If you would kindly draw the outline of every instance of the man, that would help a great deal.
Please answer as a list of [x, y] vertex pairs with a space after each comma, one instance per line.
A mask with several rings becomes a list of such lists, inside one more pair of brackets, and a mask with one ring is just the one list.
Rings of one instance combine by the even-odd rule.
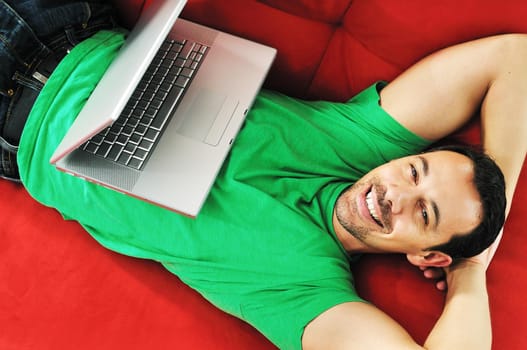
[[[485, 289], [485, 269], [496, 246], [475, 258], [463, 259], [452, 266], [453, 257], [439, 249], [454, 236], [462, 236], [480, 226], [486, 209], [474, 184], [474, 167], [471, 160], [458, 152], [444, 151], [411, 155], [463, 125], [483, 101], [484, 145], [504, 172], [509, 204], [526, 151], [524, 68], [520, 61], [527, 51], [525, 36], [505, 36], [485, 39], [451, 48], [426, 59], [387, 86], [376, 84], [345, 104], [300, 101], [263, 91], [235, 144], [200, 215], [195, 221], [55, 171], [48, 163], [49, 157], [90, 91], [85, 87], [94, 85], [122, 42], [122, 35], [105, 31], [82, 43], [63, 60], [42, 91], [25, 126], [19, 153], [20, 174], [29, 192], [45, 204], [56, 207], [65, 217], [76, 219], [102, 244], [124, 254], [157, 260], [218, 307], [254, 325], [281, 348], [418, 348], [403, 329], [374, 306], [363, 302], [354, 292], [348, 259], [356, 253], [389, 251], [406, 254], [412, 263], [424, 269], [426, 278], [441, 278], [441, 273], [432, 267], [445, 267], [448, 289], [446, 310], [424, 346], [428, 348], [489, 348], [490, 324]], [[470, 66], [475, 57], [490, 57], [483, 65]], [[511, 123], [500, 129], [500, 115], [507, 115]], [[458, 196], [454, 202], [449, 193], [453, 188]]]
[[[527, 104], [525, 98], [527, 88], [523, 82], [527, 73], [522, 57], [527, 51], [527, 38], [521, 34], [483, 39], [446, 49], [423, 60], [388, 85], [381, 93], [381, 102], [384, 109], [404, 126], [421, 136], [431, 140], [439, 139], [461, 126], [480, 105], [484, 132], [483, 145], [488, 154], [494, 157], [503, 172], [507, 186], [507, 214], [527, 148]], [[475, 258], [463, 259], [456, 264], [451, 264], [451, 258], [419, 246], [405, 245], [406, 249], [394, 249], [406, 253], [410, 262], [424, 269], [426, 277], [434, 278], [439, 276], [428, 267], [444, 266], [448, 288], [446, 303], [443, 313], [423, 346], [428, 349], [485, 349], [491, 347], [491, 330], [485, 282], [485, 271], [500, 240]], [[303, 338], [304, 348], [359, 349], [408, 349], [419, 348], [399, 325], [371, 305], [358, 303], [345, 303], [328, 310], [307, 326]], [[427, 160], [431, 174], [433, 163], [443, 178], [438, 182], [451, 187], [457, 199], [463, 201], [464, 211], [451, 214], [458, 223], [465, 223], [465, 230], [470, 230], [481, 216], [476, 198], [467, 183], [467, 174], [461, 159], [449, 161], [431, 153], [412, 158], [412, 163], [420, 163], [419, 157]], [[373, 252], [394, 250], [393, 244], [405, 240], [375, 228], [363, 234], [364, 238], [356, 238], [346, 233], [337, 219], [336, 230], [350, 251]], [[411, 205], [420, 198], [428, 202], [440, 194], [435, 184], [430, 187], [421, 181], [422, 191], [417, 184], [414, 189], [395, 194], [390, 207], [391, 220], [404, 210], [412, 211]], [[436, 234], [450, 235], [461, 228], [446, 227], [440, 234], [418, 229], [423, 238], [415, 237], [413, 241], [425, 242]], [[457, 166], [461, 169], [457, 171], [441, 167]], [[456, 180], [456, 172], [461, 178]], [[375, 227], [370, 223], [366, 227]]]

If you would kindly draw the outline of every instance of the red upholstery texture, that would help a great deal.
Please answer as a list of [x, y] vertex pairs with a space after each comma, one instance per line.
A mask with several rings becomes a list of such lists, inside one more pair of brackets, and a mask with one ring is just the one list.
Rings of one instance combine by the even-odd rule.
[[[247, 324], [219, 311], [156, 263], [122, 256], [101, 248], [77, 223], [64, 221], [58, 213], [35, 202], [22, 187], [0, 179], [0, 349], [274, 349], [273, 345]], [[278, 55], [265, 87], [279, 90], [294, 96], [313, 99], [345, 100], [378, 79], [391, 79], [425, 54], [449, 45], [484, 36], [507, 32], [527, 32], [527, 3], [523, 0], [448, 0], [429, 2], [418, 0], [288, 0], [189, 0], [183, 14], [186, 18], [276, 47]], [[522, 259], [527, 240], [523, 225], [527, 216], [527, 171], [524, 167], [501, 246], [488, 272], [488, 282], [493, 323], [494, 349], [520, 350], [527, 348], [527, 304], [523, 295], [527, 289], [527, 272]], [[359, 291], [402, 324], [418, 342], [423, 341], [442, 310], [443, 296], [400, 256], [367, 256], [354, 267]], [[122, 23], [132, 26], [143, 5], [143, 0], [114, 0], [120, 10]], [[477, 143], [480, 130], [475, 124], [456, 135], [463, 140]]]

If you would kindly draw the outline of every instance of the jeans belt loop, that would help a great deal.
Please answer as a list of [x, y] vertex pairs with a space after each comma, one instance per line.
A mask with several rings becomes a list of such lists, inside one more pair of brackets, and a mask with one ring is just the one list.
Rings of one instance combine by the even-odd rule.
[[61, 61], [71, 50], [74, 47], [70, 45], [64, 45], [64, 46], [54, 51], [41, 61], [37, 66], [35, 70], [32, 75], [32, 77], [40, 82], [45, 85], [49, 77], [56, 67]]

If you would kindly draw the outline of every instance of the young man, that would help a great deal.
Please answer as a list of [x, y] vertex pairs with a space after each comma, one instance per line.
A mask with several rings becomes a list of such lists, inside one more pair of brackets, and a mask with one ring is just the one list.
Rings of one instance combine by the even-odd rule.
[[[385, 87], [377, 83], [347, 103], [303, 102], [270, 92], [261, 93], [197, 220], [190, 219], [56, 171], [49, 163], [49, 158], [96, 82], [122, 42], [122, 34], [102, 32], [80, 44], [67, 55], [45, 85], [24, 128], [18, 156], [22, 182], [36, 199], [59, 210], [65, 217], [77, 220], [103, 245], [124, 254], [157, 260], [220, 308], [254, 325], [281, 348], [367, 348], [406, 349], [419, 348], [399, 325], [356, 295], [348, 261], [357, 253], [399, 252], [407, 255], [410, 262], [422, 268], [427, 278], [441, 278], [444, 269], [448, 286], [446, 309], [424, 346], [428, 348], [489, 348], [491, 331], [485, 288], [485, 270], [498, 243], [475, 258], [463, 258], [452, 264], [457, 255], [443, 245], [478, 229], [489, 211], [486, 194], [479, 191], [475, 163], [462, 153], [444, 150], [414, 155], [431, 143], [463, 125], [482, 103], [485, 149], [495, 158], [505, 177], [509, 204], [526, 151], [525, 69], [521, 61], [527, 53], [527, 39], [520, 35], [493, 37], [450, 48], [428, 58]], [[477, 67], [470, 63], [480, 56], [488, 59]], [[501, 227], [504, 210], [493, 223]], [[453, 250], [465, 257], [466, 248]], [[446, 288], [443, 280], [437, 287]], [[501, 122], [505, 114], [509, 123]]]
[[[438, 139], [457, 129], [481, 106], [484, 150], [496, 160], [503, 172], [507, 186], [507, 214], [527, 149], [527, 87], [524, 82], [527, 72], [523, 57], [527, 52], [527, 37], [523, 35], [509, 35], [482, 39], [443, 50], [421, 61], [382, 90], [380, 102], [385, 110], [403, 125], [418, 135], [431, 140]], [[451, 190], [455, 195], [451, 200], [460, 201], [463, 208], [458, 212], [449, 213], [449, 218], [456, 218], [448, 224], [465, 225], [464, 229], [448, 225], [441, 231], [422, 229], [404, 231], [398, 238], [394, 232], [383, 232], [370, 223], [364, 223], [365, 227], [373, 227], [360, 238], [349, 235], [341, 224], [336, 223], [336, 229], [349, 251], [372, 252], [397, 250], [406, 252], [410, 262], [424, 269], [426, 277], [435, 278], [439, 275], [429, 267], [444, 267], [448, 287], [446, 303], [443, 313], [424, 345], [425, 349], [489, 349], [491, 345], [491, 330], [485, 282], [485, 271], [500, 240], [476, 257], [464, 259], [454, 264], [449, 256], [423, 248], [422, 244], [438, 235], [470, 230], [481, 217], [477, 196], [466, 181], [471, 177], [469, 168], [460, 157], [445, 154], [443, 159], [433, 154], [425, 154], [405, 160], [397, 160], [390, 170], [376, 169], [367, 178], [379, 173], [391, 172], [380, 183], [387, 186], [385, 199], [389, 201], [391, 225], [396, 226], [405, 214], [412, 215], [412, 205], [420, 200], [429, 203], [437, 199], [439, 209], [456, 206], [440, 196]], [[372, 305], [357, 303], [343, 303], [325, 312], [306, 327], [302, 343], [305, 349], [415, 349], [419, 348], [400, 326]], [[429, 176], [421, 176], [414, 186], [410, 181], [395, 181], [407, 164], [420, 164], [424, 159], [428, 164]], [[440, 219], [436, 212], [430, 220], [433, 226]], [[393, 190], [390, 198], [388, 192], [402, 183], [405, 188]], [[402, 242], [405, 249], [392, 247]], [[440, 176], [433, 184], [431, 176]]]

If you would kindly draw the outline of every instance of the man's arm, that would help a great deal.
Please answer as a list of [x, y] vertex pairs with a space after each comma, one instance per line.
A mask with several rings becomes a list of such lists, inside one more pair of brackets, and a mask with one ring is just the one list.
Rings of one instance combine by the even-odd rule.
[[397, 78], [381, 92], [381, 102], [383, 107], [396, 119], [415, 133], [430, 140], [436, 140], [446, 136], [466, 123], [480, 107], [484, 149], [497, 163], [504, 174], [507, 187], [508, 214], [513, 195], [527, 150], [527, 34], [496, 36], [473, 41], [442, 50], [422, 60]]
[[341, 304], [330, 309], [319, 316], [306, 327], [302, 341], [304, 350], [376, 349], [399, 350], [426, 349], [458, 349], [462, 350], [475, 349], [490, 349], [491, 339], [490, 319], [486, 289], [485, 268], [481, 264], [465, 262], [452, 269], [448, 275], [449, 286], [444, 311], [430, 334], [423, 347], [416, 344], [406, 331], [397, 323], [373, 305], [358, 302]]

